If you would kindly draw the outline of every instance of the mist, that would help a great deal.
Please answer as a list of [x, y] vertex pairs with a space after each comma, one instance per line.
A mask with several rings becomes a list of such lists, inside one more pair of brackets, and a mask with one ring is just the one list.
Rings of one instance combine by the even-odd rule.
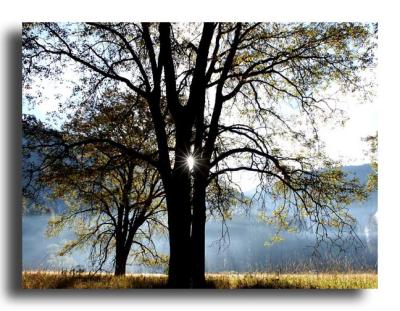
[[[282, 233], [283, 241], [270, 245], [266, 245], [268, 241], [275, 233], [275, 228], [261, 222], [257, 216], [256, 208], [247, 215], [236, 215], [223, 226], [221, 220], [211, 220], [206, 223], [206, 272], [213, 272], [281, 272], [355, 271], [366, 271], [377, 270], [377, 193], [372, 193], [367, 201], [354, 204], [348, 208], [357, 221], [356, 231], [364, 246], [348, 244], [344, 252], [333, 251], [327, 247], [320, 247], [315, 253], [315, 236], [312, 232]], [[23, 238], [22, 242], [23, 256], [22, 261], [24, 270], [58, 270], [83, 269], [87, 271], [93, 270], [88, 260], [89, 251], [85, 249], [79, 250], [63, 256], [57, 255], [63, 243], [74, 238], [74, 234], [69, 230], [64, 230], [57, 238], [47, 238], [45, 232], [50, 215], [24, 215], [22, 221]], [[165, 267], [157, 266], [145, 266], [132, 263], [127, 268], [127, 272], [146, 273], [161, 273], [166, 272]], [[168, 236], [156, 236], [155, 241], [157, 249], [161, 253], [168, 255]], [[112, 272], [113, 268], [110, 262], [105, 265], [104, 270]]]

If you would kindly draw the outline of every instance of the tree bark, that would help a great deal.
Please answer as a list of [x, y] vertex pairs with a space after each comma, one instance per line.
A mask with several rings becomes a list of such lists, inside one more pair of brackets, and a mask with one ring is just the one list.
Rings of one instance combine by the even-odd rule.
[[193, 208], [192, 229], [191, 244], [192, 250], [191, 252], [192, 256], [191, 265], [192, 263], [191, 271], [192, 275], [193, 287], [198, 288], [205, 288], [205, 235], [206, 213], [206, 179], [204, 175], [205, 171], [200, 171], [195, 174], [193, 197]]
[[190, 239], [191, 217], [190, 192], [191, 194], [190, 176], [187, 167], [181, 163], [177, 163], [172, 174], [171, 182], [167, 185], [167, 197], [168, 219], [170, 249], [169, 272], [169, 277], [168, 282], [170, 287], [175, 288], [187, 288], [191, 287], [190, 263]]
[[126, 271], [127, 258], [128, 258], [129, 251], [127, 251], [121, 247], [122, 246], [117, 245], [115, 261], [115, 270], [114, 275], [117, 276], [121, 276], [125, 275]]

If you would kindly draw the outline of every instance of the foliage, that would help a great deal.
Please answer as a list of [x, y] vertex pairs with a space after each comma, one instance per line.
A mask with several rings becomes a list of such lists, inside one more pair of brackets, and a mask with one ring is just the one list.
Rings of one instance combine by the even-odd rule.
[[128, 146], [143, 146], [151, 143], [143, 123], [138, 124], [136, 119], [131, 114], [130, 107], [125, 104], [126, 98], [120, 97], [120, 104], [114, 103], [114, 107], [104, 106], [100, 111], [82, 110], [69, 122], [65, 123], [60, 131], [50, 130], [33, 118], [28, 116], [23, 120], [25, 140], [24, 151], [28, 156], [36, 149], [41, 155], [41, 162], [34, 165], [25, 164], [25, 172], [30, 170], [36, 174], [34, 179], [36, 187], [51, 189], [50, 196], [53, 200], [62, 199], [66, 206], [64, 210], [50, 220], [47, 232], [48, 236], [55, 236], [65, 228], [72, 228], [76, 236], [75, 240], [67, 242], [58, 254], [62, 256], [76, 248], [91, 247], [90, 260], [97, 269], [102, 269], [105, 263], [111, 260], [116, 264], [118, 248], [123, 248], [136, 263], [155, 264], [163, 264], [167, 258], [157, 253], [152, 239], [155, 233], [161, 234], [165, 231], [164, 206], [164, 193], [157, 172], [146, 164], [121, 153], [112, 145], [82, 144], [78, 142], [89, 137], [98, 137]]
[[377, 159], [378, 147], [378, 133], [374, 134], [376, 135], [367, 136], [364, 140], [365, 141], [369, 144], [369, 151], [368, 153], [370, 157], [371, 161], [371, 165], [373, 172], [369, 175], [367, 184], [367, 188], [370, 192], [379, 190], [378, 189], [378, 163]]

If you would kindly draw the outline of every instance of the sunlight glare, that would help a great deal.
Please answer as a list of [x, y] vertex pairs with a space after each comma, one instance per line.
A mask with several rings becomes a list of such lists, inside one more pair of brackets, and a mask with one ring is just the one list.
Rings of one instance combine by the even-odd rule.
[[193, 156], [191, 155], [187, 157], [187, 164], [190, 170], [192, 170], [194, 166], [195, 162], [195, 160]]

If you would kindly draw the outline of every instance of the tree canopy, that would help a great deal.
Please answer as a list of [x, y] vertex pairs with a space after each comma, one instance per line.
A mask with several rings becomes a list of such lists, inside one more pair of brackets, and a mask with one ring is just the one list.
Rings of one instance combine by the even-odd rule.
[[[124, 274], [129, 257], [134, 257], [136, 262], [162, 264], [165, 258], [157, 253], [153, 240], [154, 232], [165, 232], [165, 194], [157, 171], [146, 163], [121, 152], [114, 144], [134, 145], [139, 146], [143, 151], [150, 142], [144, 122], [139, 124], [130, 115], [131, 111], [123, 95], [118, 104], [114, 103], [113, 110], [106, 106], [95, 112], [87, 109], [84, 114], [76, 114], [70, 122], [64, 124], [61, 130], [50, 130], [34, 118], [26, 116], [23, 121], [24, 145], [24, 171], [26, 175], [33, 176], [33, 184], [24, 187], [27, 197], [31, 199], [30, 193], [39, 191], [48, 193], [51, 199], [62, 199], [67, 207], [49, 221], [48, 235], [56, 235], [65, 227], [73, 227], [76, 239], [65, 244], [60, 253], [62, 255], [76, 248], [90, 246], [91, 250], [90, 256], [92, 264], [97, 270], [101, 270], [105, 264], [114, 263], [116, 275]], [[82, 143], [82, 139], [95, 135], [102, 136], [103, 142], [113, 141], [113, 144], [95, 144], [95, 141]], [[36, 157], [28, 158], [34, 152]]]

